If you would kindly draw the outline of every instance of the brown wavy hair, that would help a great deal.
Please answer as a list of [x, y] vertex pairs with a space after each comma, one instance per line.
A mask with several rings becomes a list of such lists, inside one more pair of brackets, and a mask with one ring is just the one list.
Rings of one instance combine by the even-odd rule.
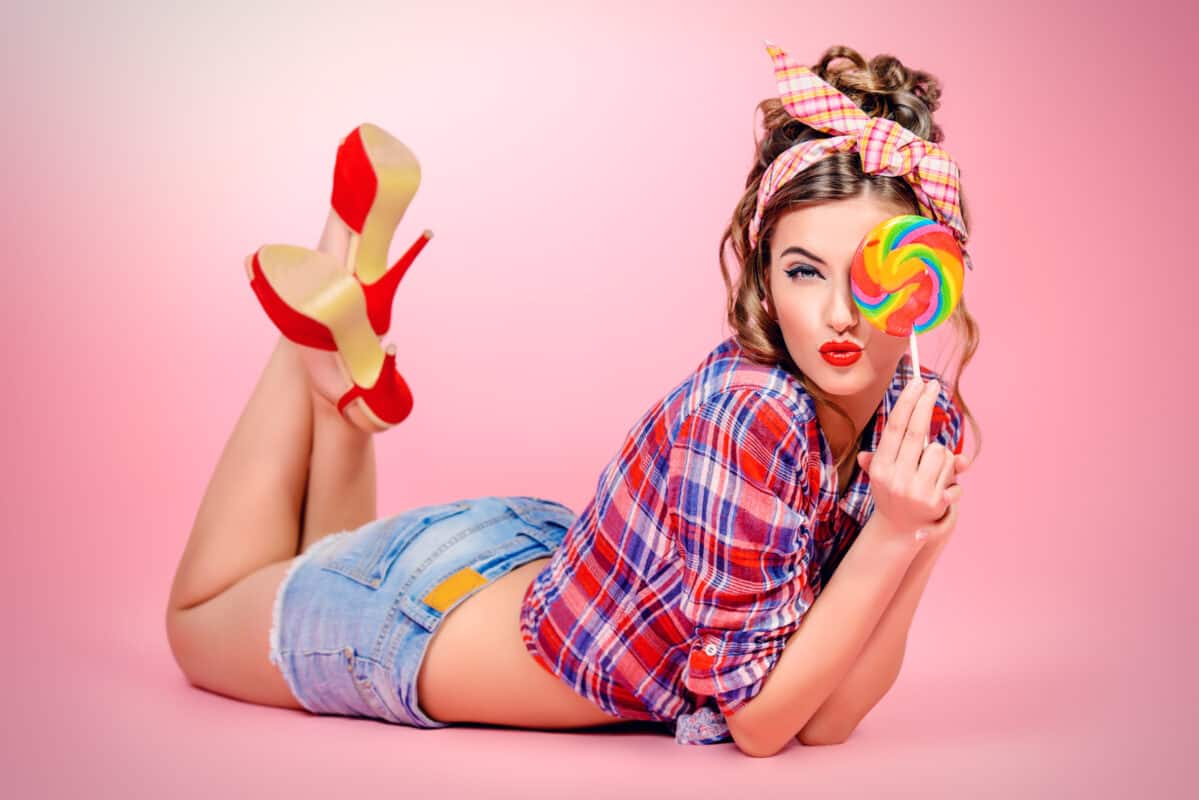
[[[764, 135], [755, 142], [754, 162], [746, 181], [745, 190], [719, 243], [719, 259], [727, 293], [727, 318], [737, 341], [752, 361], [782, 367], [798, 379], [818, 404], [827, 405], [855, 430], [848, 446], [835, 456], [838, 470], [858, 453], [862, 430], [856, 429], [846, 411], [802, 373], [790, 357], [779, 326], [763, 307], [772, 236], [780, 218], [788, 212], [812, 203], [853, 197], [868, 192], [883, 202], [920, 215], [919, 203], [904, 177], [864, 174], [858, 152], [838, 153], [824, 157], [784, 184], [768, 201], [761, 220], [758, 245], [749, 247], [749, 226], [755, 210], [761, 176], [777, 156], [799, 142], [829, 136], [792, 117], [777, 96], [761, 101], [754, 112], [762, 112]], [[927, 141], [941, 143], [944, 134], [933, 118], [941, 93], [940, 83], [932, 74], [907, 67], [892, 55], [879, 54], [868, 62], [855, 50], [843, 45], [829, 47], [811, 69], [871, 116], [889, 118]], [[978, 348], [979, 327], [969, 312], [964, 293], [949, 320], [961, 350], [952, 380], [942, 380], [975, 435], [974, 459], [981, 450], [981, 432], [962, 395], [959, 384], [962, 373]], [[725, 257], [728, 245], [741, 269], [737, 282], [731, 279]], [[964, 191], [960, 198], [964, 223], [971, 229]], [[839, 58], [852, 63], [830, 67]]]

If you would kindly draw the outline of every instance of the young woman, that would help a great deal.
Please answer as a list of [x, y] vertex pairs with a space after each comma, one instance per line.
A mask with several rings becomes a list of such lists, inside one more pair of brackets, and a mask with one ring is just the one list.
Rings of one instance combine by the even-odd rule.
[[[169, 644], [186, 677], [197, 686], [252, 702], [434, 728], [462, 722], [545, 729], [582, 728], [641, 720], [664, 724], [682, 744], [728, 742], [754, 757], [775, 754], [793, 738], [809, 744], [842, 741], [895, 680], [916, 602], [957, 519], [965, 402], [930, 369], [915, 377], [905, 338], [884, 334], [862, 318], [850, 293], [849, 268], [856, 247], [876, 224], [899, 214], [920, 214], [944, 222], [965, 242], [966, 220], [955, 169], [932, 119], [940, 91], [936, 80], [885, 55], [868, 62], [850, 48], [832, 47], [809, 71], [769, 44], [781, 95], [762, 102], [765, 134], [720, 249], [732, 333], [634, 423], [580, 515], [553, 501], [529, 496], [486, 496], [427, 506], [377, 520], [373, 434], [401, 422], [412, 408], [412, 394], [395, 368], [394, 348], [381, 346], [396, 285], [428, 237], [427, 231], [390, 270], [385, 263], [392, 235], [419, 182], [419, 166], [407, 148], [374, 125], [356, 128], [339, 147], [331, 211], [317, 250], [268, 245], [246, 260], [251, 287], [283, 334], [217, 464], [174, 579], [167, 615]], [[962, 299], [950, 319], [964, 345], [958, 375], [977, 347], [977, 329]], [[734, 280], [724, 262], [727, 244], [741, 269]]]

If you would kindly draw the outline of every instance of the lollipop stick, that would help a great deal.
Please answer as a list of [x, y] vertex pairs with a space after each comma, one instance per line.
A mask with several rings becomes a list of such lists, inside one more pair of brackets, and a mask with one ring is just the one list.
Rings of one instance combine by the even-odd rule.
[[[920, 371], [917, 337], [916, 331], [913, 329], [910, 333], [910, 349], [911, 349], [915, 381], [923, 382], [921, 370]], [[924, 438], [924, 448], [928, 448], [929, 442], [927, 432]]]

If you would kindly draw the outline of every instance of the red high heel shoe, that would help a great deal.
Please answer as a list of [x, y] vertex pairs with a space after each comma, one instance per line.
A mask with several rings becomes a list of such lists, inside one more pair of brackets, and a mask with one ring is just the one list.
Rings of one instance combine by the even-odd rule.
[[408, 385], [395, 369], [395, 345], [384, 350], [369, 323], [364, 289], [330, 254], [290, 245], [268, 245], [260, 248], [245, 263], [251, 287], [268, 316], [283, 335], [293, 342], [316, 349], [336, 352], [345, 377], [353, 384], [338, 400], [338, 410], [349, 419], [346, 411], [352, 403], [376, 430], [384, 430], [404, 420], [414, 405]]
[[426, 229], [401, 258], [388, 270], [387, 259], [395, 228], [406, 211], [420, 183], [420, 168], [417, 159], [407, 146], [378, 126], [366, 122], [349, 133], [339, 145], [335, 162], [331, 203], [333, 210], [351, 232], [346, 265], [366, 291], [369, 319], [377, 335], [382, 336], [389, 328], [393, 300], [396, 287], [416, 256], [432, 236], [432, 231]]

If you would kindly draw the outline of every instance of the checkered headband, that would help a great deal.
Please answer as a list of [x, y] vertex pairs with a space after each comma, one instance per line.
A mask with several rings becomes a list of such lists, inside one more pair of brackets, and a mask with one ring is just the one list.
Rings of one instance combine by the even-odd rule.
[[807, 68], [794, 61], [781, 49], [767, 40], [767, 50], [772, 60], [781, 100], [790, 114], [813, 128], [833, 135], [799, 143], [780, 154], [765, 171], [760, 182], [755, 213], [749, 228], [750, 247], [756, 246], [763, 210], [772, 195], [790, 179], [824, 156], [837, 152], [859, 152], [864, 173], [904, 177], [913, 189], [923, 213], [931, 213], [936, 220], [952, 229], [962, 249], [963, 263], [973, 270], [970, 258], [964, 247], [968, 237], [960, 206], [959, 168], [947, 152], [936, 144], [923, 139], [892, 120], [869, 116], [847, 97]]

